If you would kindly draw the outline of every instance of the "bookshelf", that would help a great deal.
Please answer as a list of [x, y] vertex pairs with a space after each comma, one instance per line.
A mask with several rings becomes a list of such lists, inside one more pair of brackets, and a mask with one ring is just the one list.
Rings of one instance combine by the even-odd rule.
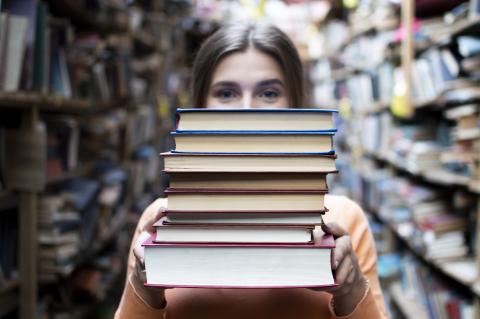
[[[83, 30], [88, 29], [94, 30], [105, 33], [124, 33], [128, 31], [128, 23], [123, 19], [120, 21], [115, 21], [112, 17], [113, 15], [108, 18], [108, 14], [104, 13], [102, 16], [94, 14], [90, 10], [83, 8], [79, 2], [72, 0], [60, 1], [49, 0], [47, 1], [51, 6], [52, 13], [69, 17], [74, 24], [82, 28]], [[125, 8], [124, 8], [117, 9], [124, 12]], [[106, 15], [108, 19], [104, 19]]]
[[37, 108], [43, 112], [59, 112], [66, 113], [99, 112], [111, 109], [116, 105], [121, 104], [121, 101], [101, 102], [90, 101], [82, 99], [76, 99], [66, 98], [59, 96], [42, 94], [33, 92], [21, 91], [15, 92], [0, 92], [0, 108], [5, 108], [10, 109], [15, 108], [22, 109]]
[[425, 319], [429, 318], [422, 305], [418, 303], [418, 301], [413, 298], [409, 297], [405, 298], [405, 296], [399, 283], [395, 283], [389, 290], [389, 292], [393, 301], [399, 308], [405, 318], [410, 319], [416, 318]]
[[[391, 10], [398, 13], [388, 28], [376, 26], [382, 21], [375, 18], [377, 9], [386, 5], [386, 1], [358, 2], [357, 8], [343, 9], [343, 31], [336, 39], [330, 32], [342, 23], [336, 20], [326, 23], [320, 32], [325, 40], [325, 54], [318, 59], [311, 73], [312, 79], [315, 105], [339, 104], [343, 137], [337, 138], [339, 154], [339, 169], [342, 173], [338, 179], [339, 190], [357, 200], [390, 237], [389, 252], [410, 256], [446, 284], [439, 290], [415, 296], [424, 304], [403, 299], [408, 271], [400, 270], [396, 284], [385, 279], [384, 290], [395, 309], [400, 310], [399, 318], [435, 317], [436, 308], [431, 306], [432, 298], [444, 298], [445, 291], [461, 298], [450, 302], [461, 304], [478, 317], [480, 313], [480, 297], [478, 288], [480, 284], [480, 200], [478, 167], [479, 119], [478, 71], [463, 62], [479, 57], [474, 55], [465, 55], [465, 40], [479, 41], [480, 14], [470, 11], [468, 17], [454, 17], [453, 21], [445, 22], [442, 15], [452, 14], [453, 7], [435, 16], [415, 18], [415, 2], [403, 1]], [[454, 226], [444, 233], [451, 235], [451, 242], [462, 242], [462, 246], [448, 248], [446, 240], [443, 255], [435, 253], [436, 241], [441, 242], [443, 234], [434, 232], [433, 240], [429, 238], [435, 226], [423, 224], [428, 218], [423, 216], [420, 209], [425, 209], [424, 213], [451, 218], [460, 224], [462, 218], [464, 226]], [[449, 115], [470, 105], [473, 115], [466, 114], [455, 117]], [[416, 269], [408, 257], [401, 267]], [[476, 126], [468, 127], [467, 120], [476, 121]]]
[[[11, 16], [29, 22], [25, 30], [24, 59], [10, 63], [17, 67], [17, 84], [0, 71], [0, 220], [18, 218], [17, 235], [10, 246], [17, 246], [18, 260], [5, 276], [0, 272], [0, 318], [18, 314], [19, 318], [71, 316], [90, 319], [95, 308], [112, 301], [120, 293], [131, 234], [143, 208], [161, 194], [162, 179], [156, 159], [158, 153], [167, 148], [168, 134], [173, 124], [170, 110], [177, 107], [177, 94], [185, 94], [182, 90], [169, 91], [165, 84], [187, 52], [171, 50], [174, 41], [181, 41], [185, 32], [180, 26], [184, 15], [170, 12], [174, 3], [115, 2], [102, 0], [85, 3], [75, 1], [27, 0], [13, 1], [0, 1], [0, 23], [10, 23]], [[50, 230], [49, 207], [59, 201], [65, 202], [72, 214], [68, 215], [79, 227], [64, 234], [76, 236], [64, 237], [46, 236]], [[81, 240], [73, 257], [68, 257], [67, 265], [45, 263], [45, 254], [51, 253], [44, 241], [63, 240], [62, 246], [72, 246], [77, 235]], [[81, 278], [99, 280], [91, 291]], [[27, 176], [25, 181], [12, 183], [12, 176]], [[7, 81], [15, 90], [2, 88]], [[35, 143], [36, 150], [23, 146]], [[88, 194], [82, 205], [81, 193]], [[0, 255], [0, 271], [5, 269]], [[36, 175], [30, 179], [23, 171]], [[20, 144], [11, 143], [17, 138]]]
[[395, 160], [391, 158], [387, 155], [375, 153], [370, 153], [366, 152], [365, 155], [378, 161], [386, 164], [398, 171], [408, 174], [413, 177], [424, 180], [426, 182], [440, 186], [448, 186], [464, 188], [466, 190], [480, 195], [479, 191], [474, 185], [470, 185], [470, 180], [464, 177], [462, 178], [454, 174], [440, 170], [436, 170], [427, 172], [421, 172], [410, 170], [400, 163], [395, 162]]
[[[371, 209], [367, 212], [371, 214], [383, 224], [386, 225], [395, 236], [409, 251], [413, 255], [424, 264], [436, 273], [447, 278], [451, 282], [462, 289], [462, 291], [478, 298], [480, 296], [475, 288], [476, 286], [476, 282], [471, 280], [465, 280], [465, 278], [450, 270], [449, 263], [447, 262], [442, 263], [434, 260], [429, 259], [420, 252], [406, 236], [402, 235], [399, 231], [399, 227], [381, 215], [380, 215], [378, 211]], [[471, 260], [462, 260], [462, 262], [468, 262], [471, 267]]]

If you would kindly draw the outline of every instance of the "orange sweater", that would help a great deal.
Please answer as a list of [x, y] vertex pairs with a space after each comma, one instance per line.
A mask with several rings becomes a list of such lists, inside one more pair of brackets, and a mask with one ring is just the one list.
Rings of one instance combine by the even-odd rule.
[[[306, 289], [244, 289], [240, 290], [230, 289], [168, 289], [165, 293], [167, 304], [166, 309], [154, 309], [145, 304], [141, 298], [137, 295], [129, 279], [129, 275], [134, 268], [135, 260], [131, 252], [128, 263], [127, 279], [122, 298], [115, 315], [116, 319], [152, 318], [182, 319], [251, 318], [299, 319], [328, 318], [338, 318], [334, 313], [330, 304], [331, 295], [325, 292], [317, 292]], [[362, 210], [357, 204], [345, 197], [327, 195], [325, 201], [329, 211], [325, 216], [325, 222], [336, 222], [347, 230], [351, 238], [354, 250], [363, 273], [369, 281], [369, 286], [364, 296], [355, 309], [350, 315], [340, 318], [358, 318], [364, 319], [387, 318], [382, 295], [378, 280], [376, 266], [377, 257], [372, 235], [369, 229], [367, 220]], [[131, 244], [133, 244], [149, 216], [155, 215], [160, 205], [165, 205], [165, 199], [160, 199], [146, 209], [139, 222]]]

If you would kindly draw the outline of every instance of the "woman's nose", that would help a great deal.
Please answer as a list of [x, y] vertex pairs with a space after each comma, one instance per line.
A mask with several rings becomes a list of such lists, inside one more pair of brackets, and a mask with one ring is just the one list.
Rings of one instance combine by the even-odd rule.
[[247, 109], [252, 108], [252, 98], [250, 94], [244, 94], [242, 98], [241, 105], [242, 108]]

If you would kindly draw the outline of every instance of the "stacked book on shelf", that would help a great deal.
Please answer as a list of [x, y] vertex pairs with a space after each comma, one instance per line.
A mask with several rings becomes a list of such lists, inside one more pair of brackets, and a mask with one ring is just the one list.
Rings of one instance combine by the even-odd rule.
[[479, 168], [478, 164], [480, 160], [479, 150], [480, 142], [480, 107], [476, 104], [468, 104], [449, 109], [445, 113], [445, 117], [453, 121], [455, 125], [451, 133], [452, 146], [442, 154], [440, 158], [443, 168], [450, 173], [451, 179], [463, 179], [465, 184], [467, 184], [473, 189], [478, 189], [480, 179]]
[[39, 218], [39, 234], [38, 238], [39, 244], [39, 273], [41, 282], [51, 282], [57, 280], [57, 275], [67, 276], [72, 272], [75, 260], [80, 251], [82, 221], [80, 212], [69, 205], [65, 197], [61, 196], [45, 195], [39, 198], [38, 210]]
[[168, 209], [155, 225], [157, 233], [144, 243], [147, 285], [167, 287], [234, 287], [238, 288], [315, 287], [335, 285], [330, 263], [331, 251], [335, 244], [333, 238], [314, 227], [323, 223], [322, 215], [327, 211], [324, 198], [327, 191], [326, 174], [336, 172], [333, 146], [333, 110], [292, 109], [179, 109], [177, 113], [177, 129], [173, 134], [176, 146], [171, 152], [163, 153], [165, 168], [171, 179], [170, 187], [165, 192], [168, 197]]

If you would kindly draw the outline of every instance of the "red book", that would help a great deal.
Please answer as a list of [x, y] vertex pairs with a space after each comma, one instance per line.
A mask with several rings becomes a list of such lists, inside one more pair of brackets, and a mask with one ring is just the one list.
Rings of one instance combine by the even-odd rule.
[[153, 243], [155, 234], [143, 244], [145, 251], [146, 285], [156, 287], [213, 288], [312, 288], [331, 287], [336, 285], [331, 267], [331, 252], [335, 245], [332, 235], [325, 235], [320, 238], [316, 238], [312, 244], [284, 244], [280, 245], [272, 244], [243, 243], [229, 244], [167, 243]]
[[256, 211], [252, 210], [238, 211], [222, 210], [224, 211], [199, 211], [177, 210], [168, 210], [163, 214], [167, 217], [163, 220], [163, 224], [170, 225], [215, 225], [219, 226], [250, 225], [269, 225], [273, 226], [284, 225], [311, 226], [322, 224], [322, 215], [327, 211], [326, 207], [324, 210], [312, 211]]
[[188, 225], [174, 225], [164, 224], [165, 216], [153, 225], [156, 229], [156, 237], [154, 241], [157, 243], [180, 242], [185, 243], [254, 243], [277, 244], [303, 244], [312, 243], [314, 226], [282, 225], [281, 227], [270, 225], [233, 225], [231, 226], [206, 224]]

